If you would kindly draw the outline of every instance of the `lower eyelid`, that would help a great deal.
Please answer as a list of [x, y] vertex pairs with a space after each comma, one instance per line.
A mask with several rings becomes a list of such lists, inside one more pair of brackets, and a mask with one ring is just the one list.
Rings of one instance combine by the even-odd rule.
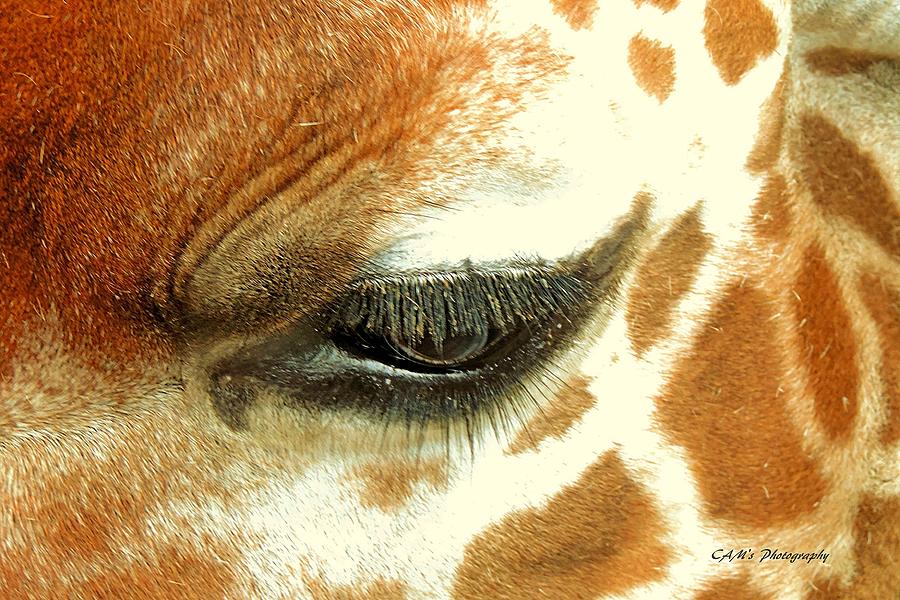
[[394, 366], [369, 358], [356, 357], [336, 347], [332, 355], [331, 369], [327, 372], [333, 376], [338, 371], [356, 372], [357, 376], [362, 369], [369, 375], [382, 376], [391, 379], [401, 379], [410, 383], [434, 386], [465, 379], [472, 371], [450, 371], [439, 373], [427, 373], [414, 371]]
[[[292, 354], [290, 341], [276, 340], [255, 350], [247, 350], [238, 362], [220, 371], [213, 382], [214, 405], [223, 413], [236, 404], [238, 417], [231, 420], [241, 428], [241, 413], [266, 389], [283, 399], [283, 407], [306, 413], [323, 411], [337, 414], [345, 411], [387, 426], [414, 427], [435, 427], [463, 431], [469, 439], [486, 433], [493, 423], [506, 422], [532, 410], [542, 393], [523, 391], [524, 382], [542, 378], [548, 364], [563, 346], [556, 334], [556, 319], [543, 323], [539, 332], [498, 362], [472, 370], [440, 373], [417, 373], [349, 354], [324, 338], [313, 352], [305, 341], [299, 354]], [[566, 323], [562, 328], [573, 335], [579, 327], [574, 323]], [[554, 340], [542, 348], [540, 342], [547, 342], [550, 330], [554, 332]]]
[[371, 372], [397, 376], [398, 375], [421, 376], [422, 380], [430, 378], [427, 374], [418, 373], [401, 369], [370, 358], [360, 357], [356, 357], [334, 345], [331, 354], [334, 365], [343, 366], [347, 368], [357, 368], [362, 367]]
[[[301, 385], [302, 381], [312, 378], [343, 376], [352, 376], [353, 372], [364, 370], [369, 374], [396, 378], [403, 377], [410, 380], [433, 384], [441, 375], [414, 372], [391, 366], [372, 359], [355, 356], [328, 341], [321, 345], [316, 352], [302, 357], [291, 357], [283, 361], [273, 362], [269, 368], [261, 364], [254, 369], [248, 369], [246, 375], [252, 378], [279, 386], [289, 387], [293, 385]], [[445, 377], [452, 378], [459, 374], [449, 372]]]

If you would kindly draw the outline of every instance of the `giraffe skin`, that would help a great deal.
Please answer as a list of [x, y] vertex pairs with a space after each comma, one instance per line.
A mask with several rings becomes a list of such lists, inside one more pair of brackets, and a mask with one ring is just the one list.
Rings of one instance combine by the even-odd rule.
[[[0, 594], [4, 598], [489, 598], [882, 599], [900, 597], [900, 8], [890, 1], [758, 0], [252, 0], [59, 3], [1, 0], [0, 9], [0, 535]], [[487, 300], [456, 317], [551, 319], [503, 361], [461, 372], [419, 371], [337, 349], [328, 323], [340, 298], [379, 293], [409, 279], [426, 283], [391, 302], [405, 307], [462, 286]], [[546, 297], [550, 310], [516, 297], [526, 273], [582, 286]], [[419, 341], [429, 325], [420, 319], [408, 334]]]

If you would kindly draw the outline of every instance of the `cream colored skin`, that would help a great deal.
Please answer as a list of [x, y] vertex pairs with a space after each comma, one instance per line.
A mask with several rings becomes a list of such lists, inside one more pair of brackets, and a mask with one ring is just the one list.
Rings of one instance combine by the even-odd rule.
[[[685, 0], [671, 13], [627, 2], [602, 2], [592, 29], [576, 31], [544, 1], [498, 0], [491, 19], [470, 26], [513, 36], [536, 26], [547, 31], [560, 54], [573, 56], [566, 76], [514, 118], [497, 143], [529, 151], [528, 171], [541, 175], [539, 186], [510, 173], [477, 170], [453, 181], [433, 182], [461, 192], [453, 211], [428, 209], [381, 224], [376, 266], [394, 271], [439, 270], [467, 263], [495, 266], [523, 257], [553, 262], [579, 252], [603, 236], [629, 210], [636, 191], [646, 191], [656, 197], [642, 251], [650, 249], [675, 218], [702, 200], [702, 222], [714, 242], [692, 290], [678, 307], [675, 330], [640, 360], [630, 353], [622, 303], [588, 331], [572, 353], [552, 368], [561, 380], [579, 372], [590, 377], [596, 405], [560, 439], [546, 439], [537, 450], [511, 456], [504, 453], [516, 431], [479, 432], [473, 456], [458, 430], [452, 438], [448, 487], [437, 490], [421, 482], [407, 504], [391, 512], [361, 506], [358, 480], [348, 475], [358, 466], [391, 458], [444, 456], [443, 442], [429, 439], [418, 449], [399, 433], [382, 439], [367, 422], [336, 415], [314, 419], [283, 408], [275, 396], [264, 397], [249, 410], [247, 431], [231, 432], [213, 414], [205, 384], [205, 367], [241, 341], [230, 340], [187, 350], [183, 372], [187, 389], [151, 392], [152, 402], [162, 414], [177, 414], [184, 430], [199, 439], [196, 449], [210, 448], [203, 438], [228, 440], [236, 486], [255, 472], [258, 485], [225, 502], [176, 497], [129, 537], [177, 541], [203, 550], [202, 534], [228, 539], [230, 529], [244, 531], [233, 567], [257, 597], [308, 597], [308, 580], [362, 588], [378, 579], [403, 581], [410, 597], [447, 598], [466, 545], [480, 532], [514, 510], [541, 506], [605, 452], [617, 447], [626, 464], [652, 493], [670, 529], [665, 540], [676, 558], [660, 582], [630, 590], [621, 598], [685, 597], [727, 568], [708, 559], [711, 549], [752, 546], [761, 540], [741, 538], [699, 512], [700, 499], [681, 450], [664, 441], [653, 420], [653, 401], [675, 356], [688, 345], [692, 331], [726, 279], [753, 266], [737, 258], [750, 232], [746, 222], [763, 180], [746, 172], [745, 161], [757, 135], [759, 110], [774, 86], [786, 58], [794, 67], [795, 84], [789, 92], [789, 115], [815, 105], [891, 166], [884, 176], [900, 189], [897, 112], [882, 99], [822, 85], [793, 58], [797, 52], [830, 42], [900, 55], [900, 12], [889, 2], [804, 3], [793, 9], [780, 1], [770, 3], [781, 33], [777, 51], [757, 64], [736, 86], [725, 86], [703, 45], [703, 3]], [[671, 96], [662, 104], [639, 88], [625, 59], [629, 40], [639, 31], [675, 49], [677, 79]], [[772, 563], [751, 571], [753, 583], [786, 599], [801, 598], [822, 566]], [[821, 540], [805, 540], [802, 522], [794, 528], [772, 533], [768, 543], [819, 547]], [[883, 458], [884, 493], [900, 493], [899, 456]], [[828, 540], [833, 569], [849, 568], [852, 540]], [[98, 438], [116, 440], [122, 424], [98, 421]], [[549, 380], [531, 387], [543, 399], [559, 385]], [[864, 125], [873, 114], [886, 126], [873, 129]], [[193, 535], [171, 525], [189, 519]], [[97, 444], [98, 451], [115, 453], [115, 445]], [[878, 417], [861, 410], [872, 426]]]

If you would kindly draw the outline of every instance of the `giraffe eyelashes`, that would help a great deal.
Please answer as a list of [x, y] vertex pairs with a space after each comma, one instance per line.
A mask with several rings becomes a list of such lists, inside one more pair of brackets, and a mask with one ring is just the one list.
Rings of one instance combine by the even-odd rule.
[[502, 359], [528, 338], [532, 327], [554, 314], [564, 314], [563, 308], [581, 295], [583, 285], [576, 278], [556, 275], [546, 266], [502, 269], [490, 272], [467, 272], [437, 273], [364, 279], [333, 308], [330, 320], [331, 337], [341, 349], [396, 367], [416, 372], [435, 373], [472, 370]]

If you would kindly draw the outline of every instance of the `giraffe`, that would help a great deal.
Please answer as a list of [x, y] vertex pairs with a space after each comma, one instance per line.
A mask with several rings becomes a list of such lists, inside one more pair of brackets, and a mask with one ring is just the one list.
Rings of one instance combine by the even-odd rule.
[[900, 594], [900, 152], [900, 10], [889, 1], [673, 0], [254, 0], [55, 3], [4, 0], [0, 5], [0, 290], [0, 589], [4, 598], [796, 598], [891, 598]]

